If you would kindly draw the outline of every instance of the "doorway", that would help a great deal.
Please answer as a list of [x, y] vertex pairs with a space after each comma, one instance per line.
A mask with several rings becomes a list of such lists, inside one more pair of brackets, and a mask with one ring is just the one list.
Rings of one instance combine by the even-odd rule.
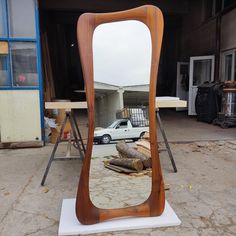
[[[176, 96], [181, 100], [188, 100], [189, 82], [189, 63], [187, 62], [177, 62], [177, 74], [176, 91]], [[187, 106], [185, 109], [185, 107], [183, 108], [176, 108], [176, 111], [184, 111], [188, 109]]]
[[188, 115], [196, 115], [195, 103], [198, 87], [200, 85], [207, 81], [211, 83], [214, 79], [214, 61], [215, 59], [213, 55], [209, 55], [211, 56], [206, 56], [190, 57], [190, 68], [189, 89], [189, 98]]

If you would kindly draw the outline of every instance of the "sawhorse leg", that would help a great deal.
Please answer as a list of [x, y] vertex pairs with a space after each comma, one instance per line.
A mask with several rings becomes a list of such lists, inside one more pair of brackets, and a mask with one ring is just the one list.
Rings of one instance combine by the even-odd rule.
[[177, 168], [172, 154], [168, 141], [166, 136], [162, 122], [160, 117], [159, 110], [157, 110], [156, 113], [157, 119], [160, 129], [161, 132], [164, 140], [167, 151], [173, 167], [175, 173], [177, 172]]
[[[83, 142], [82, 137], [80, 133], [79, 129], [74, 116], [72, 112], [66, 112], [66, 114], [69, 118], [73, 134], [73, 135], [75, 139], [76, 144], [80, 154], [80, 157], [84, 158], [85, 148]], [[79, 139], [78, 137], [79, 135]]]
[[[55, 154], [59, 144], [61, 140], [61, 137], [65, 127], [67, 120], [69, 119], [71, 126], [74, 138], [78, 148], [80, 155], [80, 156], [83, 161], [85, 150], [85, 149], [80, 132], [78, 126], [74, 117], [72, 113], [66, 111], [66, 114], [64, 119], [59, 133], [55, 144], [45, 171], [41, 182], [41, 186], [44, 186], [50, 167], [51, 167], [52, 161], [57, 160], [69, 160], [80, 159], [78, 158], [72, 158], [68, 157], [64, 158], [55, 158]], [[78, 137], [79, 135], [79, 139]], [[82, 146], [82, 150], [81, 148]]]
[[41, 186], [43, 186], [47, 177], [49, 170], [51, 166], [51, 164], [54, 159], [56, 151], [58, 147], [58, 145], [61, 139], [62, 134], [66, 124], [68, 118], [66, 115], [65, 117], [62, 124], [59, 134], [58, 134], [56, 142], [53, 148], [53, 150], [50, 157], [48, 164], [45, 171], [41, 182]]
[[81, 143], [82, 150], [85, 154], [85, 145], [84, 145], [82, 137], [77, 123], [75, 118], [74, 113], [71, 112], [70, 114], [71, 124], [72, 122], [75, 126], [75, 132], [77, 132], [78, 136], [79, 139]]

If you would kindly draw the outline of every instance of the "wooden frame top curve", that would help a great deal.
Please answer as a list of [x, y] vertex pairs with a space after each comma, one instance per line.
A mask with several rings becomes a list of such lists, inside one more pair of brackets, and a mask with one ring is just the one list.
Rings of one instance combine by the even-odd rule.
[[[77, 36], [82, 67], [86, 90], [86, 94], [88, 109], [88, 141], [84, 160], [79, 182], [76, 201], [76, 215], [81, 224], [92, 224], [116, 217], [131, 216], [156, 216], [161, 215], [164, 210], [165, 199], [164, 186], [160, 164], [157, 143], [155, 108], [156, 87], [158, 70], [163, 33], [163, 17], [159, 8], [150, 5], [146, 5], [140, 7], [125, 11], [109, 13], [86, 13], [80, 16], [77, 25]], [[125, 208], [111, 209], [102, 209], [95, 206], [92, 202], [89, 195], [89, 174], [92, 151], [94, 130], [94, 89], [93, 66], [93, 54], [92, 43], [94, 30], [99, 24], [121, 21], [125, 21], [128, 20], [135, 20], [143, 22], [149, 29], [151, 37], [152, 47], [151, 64], [150, 81], [149, 104], [149, 118], [150, 140], [152, 163], [152, 186], [149, 198], [144, 202], [138, 205]]]

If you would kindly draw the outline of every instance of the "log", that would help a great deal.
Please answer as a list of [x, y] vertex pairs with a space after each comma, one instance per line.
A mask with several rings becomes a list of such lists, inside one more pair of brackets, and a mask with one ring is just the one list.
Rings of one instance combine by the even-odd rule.
[[137, 146], [137, 149], [136, 150], [141, 153], [143, 154], [149, 158], [151, 158], [151, 151], [141, 146]]
[[108, 163], [104, 163], [105, 168], [107, 168], [111, 170], [115, 171], [119, 173], [123, 173], [128, 174], [133, 173], [137, 173], [137, 172], [136, 170], [132, 170], [124, 167], [113, 165]]
[[141, 140], [134, 143], [138, 146], [140, 146], [149, 150], [151, 149], [150, 144], [150, 142], [146, 140], [142, 139], [144, 140]]
[[118, 152], [119, 158], [126, 158], [128, 157], [124, 154], [120, 152]]
[[139, 152], [133, 148], [130, 147], [123, 141], [116, 143], [116, 148], [119, 153], [121, 153], [120, 157], [121, 156], [128, 158], [133, 158], [141, 160], [145, 168], [150, 168], [152, 165], [151, 158], [146, 157], [145, 155], [140, 152]]
[[108, 162], [113, 165], [125, 167], [133, 170], [139, 171], [143, 170], [143, 164], [141, 160], [137, 159], [129, 159], [122, 158], [118, 159], [113, 159]]

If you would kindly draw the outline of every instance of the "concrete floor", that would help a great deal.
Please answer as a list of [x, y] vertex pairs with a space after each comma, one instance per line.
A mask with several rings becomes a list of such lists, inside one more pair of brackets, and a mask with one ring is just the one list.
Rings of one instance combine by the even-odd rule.
[[[219, 126], [202, 122], [197, 121], [196, 116], [188, 116], [186, 112], [175, 112], [174, 110], [166, 109], [160, 109], [160, 115], [162, 120], [163, 125], [165, 128], [166, 134], [170, 142], [184, 142], [199, 141], [212, 140], [210, 141], [236, 139], [236, 127], [232, 127], [227, 129], [224, 129]], [[159, 131], [160, 141], [162, 138]]]
[[[161, 152], [160, 155], [165, 182], [170, 185], [170, 190], [166, 191], [166, 198], [181, 220], [182, 225], [175, 227], [127, 231], [100, 234], [96, 235], [151, 235], [236, 235], [236, 136], [235, 128], [223, 130], [219, 127], [197, 122], [193, 119], [182, 121], [182, 117], [177, 124], [172, 123], [167, 113], [162, 115], [168, 139], [175, 142], [170, 144], [179, 172], [174, 174], [166, 152]], [[39, 185], [53, 145], [49, 145], [42, 148], [34, 149], [0, 150], [0, 236], [48, 236], [57, 235], [61, 204], [64, 198], [75, 198], [82, 161], [76, 161], [54, 162], [48, 176], [45, 188]], [[91, 179], [91, 193], [96, 204], [116, 207], [120, 204], [126, 206], [144, 200], [150, 188], [150, 178], [146, 176], [140, 177], [134, 177], [118, 174], [103, 168], [102, 157], [97, 155], [93, 160]], [[108, 145], [96, 145], [96, 153], [102, 154], [104, 148], [108, 147], [110, 151], [114, 150], [114, 144]], [[59, 151], [60, 156], [66, 152], [65, 144], [62, 144]], [[132, 192], [127, 191], [127, 186], [132, 186]], [[220, 140], [218, 141], [200, 141], [198, 140]], [[184, 115], [174, 113], [175, 117]], [[185, 127], [186, 131], [180, 128]], [[109, 190], [105, 191], [104, 186]], [[108, 191], [113, 189], [117, 191]]]

